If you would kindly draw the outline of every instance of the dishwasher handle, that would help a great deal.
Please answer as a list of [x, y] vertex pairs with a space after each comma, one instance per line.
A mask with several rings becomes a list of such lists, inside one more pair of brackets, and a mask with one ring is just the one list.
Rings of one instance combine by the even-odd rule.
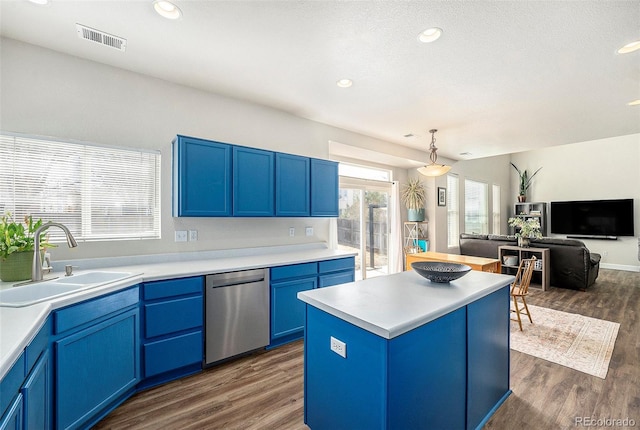
[[266, 269], [256, 269], [252, 270], [225, 273], [210, 275], [206, 276], [206, 285], [213, 288], [233, 286], [243, 284], [258, 282], [264, 281], [267, 277]]

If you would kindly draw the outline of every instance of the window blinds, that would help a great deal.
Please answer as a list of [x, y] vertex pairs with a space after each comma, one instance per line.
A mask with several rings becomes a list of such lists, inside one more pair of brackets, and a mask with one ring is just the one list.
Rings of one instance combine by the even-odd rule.
[[488, 234], [488, 184], [466, 179], [465, 184], [465, 233]]
[[459, 198], [459, 177], [452, 175], [447, 175], [447, 227], [448, 247], [458, 247], [459, 245]]
[[[45, 138], [38, 138], [2, 133], [0, 137], [0, 211], [12, 213], [17, 222], [30, 214], [36, 219], [59, 222], [67, 226], [78, 241], [160, 238], [160, 153], [156, 151], [99, 146], [90, 144], [66, 142]], [[63, 234], [56, 229], [51, 229], [50, 238], [52, 242], [63, 241]]]

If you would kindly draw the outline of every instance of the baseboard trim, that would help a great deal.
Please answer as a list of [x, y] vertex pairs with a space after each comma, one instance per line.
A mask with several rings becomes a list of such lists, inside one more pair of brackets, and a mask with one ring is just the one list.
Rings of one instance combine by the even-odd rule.
[[606, 263], [602, 263], [601, 262], [600, 267], [604, 269], [609, 269], [626, 271], [635, 272], [640, 272], [640, 266], [625, 265], [613, 264]]

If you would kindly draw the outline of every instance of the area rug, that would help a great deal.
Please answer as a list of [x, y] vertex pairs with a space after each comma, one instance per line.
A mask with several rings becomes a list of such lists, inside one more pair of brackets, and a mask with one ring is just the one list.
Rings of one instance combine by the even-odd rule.
[[519, 330], [518, 323], [512, 321], [511, 330], [511, 349], [553, 362], [585, 373], [605, 379], [620, 324], [613, 322], [597, 319], [536, 306], [528, 305], [534, 324], [530, 324], [526, 316], [522, 316], [523, 331]]

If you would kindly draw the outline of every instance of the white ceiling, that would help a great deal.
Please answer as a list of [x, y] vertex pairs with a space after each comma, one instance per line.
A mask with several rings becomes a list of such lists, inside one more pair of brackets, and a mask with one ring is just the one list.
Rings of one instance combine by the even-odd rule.
[[[185, 85], [270, 106], [303, 117], [403, 145], [426, 150], [430, 140], [429, 129], [437, 128], [438, 155], [458, 160], [516, 152], [534, 148], [640, 133], [640, 106], [630, 107], [627, 103], [640, 97], [640, 51], [624, 55], [615, 53], [619, 47], [640, 38], [640, 1], [335, 1], [199, 1], [175, 0], [184, 13], [180, 21], [169, 21], [154, 13], [151, 0], [72, 1], [52, 0], [48, 6], [38, 6], [25, 0], [0, 0], [0, 23], [3, 36]], [[126, 53], [77, 38], [76, 22], [127, 39]], [[437, 42], [423, 45], [416, 40], [420, 32], [435, 25], [445, 31]], [[349, 90], [336, 87], [336, 80], [347, 77], [355, 82]], [[419, 137], [404, 138], [410, 132]]]

